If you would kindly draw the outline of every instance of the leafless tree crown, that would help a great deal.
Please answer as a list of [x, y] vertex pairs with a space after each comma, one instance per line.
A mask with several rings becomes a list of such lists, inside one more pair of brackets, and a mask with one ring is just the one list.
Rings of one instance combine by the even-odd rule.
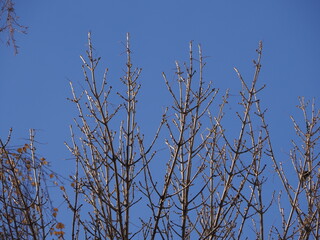
[[[305, 135], [294, 121], [295, 128], [301, 136], [315, 136], [313, 140], [301, 139], [307, 146], [302, 148], [308, 152], [309, 160], [297, 160], [298, 149], [301, 156], [308, 156], [295, 144], [292, 158], [299, 182], [299, 186], [294, 189], [274, 154], [269, 131], [265, 118], [266, 111], [261, 108], [259, 94], [266, 86], [259, 86], [258, 79], [261, 67], [262, 43], [260, 42], [257, 51], [257, 58], [254, 62], [255, 70], [252, 81], [246, 81], [235, 67], [235, 71], [242, 85], [239, 102], [241, 110], [234, 114], [234, 123], [237, 127], [237, 133], [230, 133], [224, 119], [226, 114], [224, 109], [229, 100], [229, 90], [221, 98], [211, 82], [204, 82], [203, 75], [205, 64], [200, 45], [195, 54], [193, 44], [190, 42], [188, 63], [181, 64], [176, 62], [175, 80], [171, 82], [163, 72], [163, 77], [173, 103], [164, 111], [158, 128], [151, 143], [146, 143], [136, 118], [137, 110], [137, 100], [140, 87], [138, 80], [142, 69], [133, 68], [128, 34], [126, 48], [127, 56], [125, 76], [120, 79], [126, 88], [126, 92], [116, 92], [123, 103], [114, 108], [110, 99], [111, 87], [107, 80], [107, 69], [102, 82], [96, 79], [96, 67], [100, 59], [94, 57], [90, 34], [87, 58], [82, 57], [85, 80], [88, 87], [78, 96], [71, 83], [73, 99], [80, 115], [75, 121], [77, 135], [71, 127], [72, 145], [66, 144], [76, 160], [76, 171], [73, 177], [75, 196], [72, 203], [69, 196], [66, 192], [65, 197], [74, 214], [73, 237], [77, 238], [79, 232], [84, 231], [86, 236], [96, 239], [238, 239], [255, 235], [257, 239], [273, 238], [290, 239], [298, 236], [303, 239], [307, 236], [318, 236], [317, 182], [311, 182], [312, 178], [317, 179], [316, 167], [318, 155], [309, 156], [319, 136], [317, 125], [320, 117], [313, 104], [312, 111], [312, 120], [308, 125], [309, 135]], [[274, 199], [263, 192], [267, 182], [266, 167], [272, 167], [272, 163], [282, 182], [292, 210], [288, 216], [281, 210], [284, 203], [280, 204], [281, 227], [266, 224], [266, 214]], [[79, 199], [84, 198], [91, 209], [88, 216], [82, 216], [81, 208], [86, 209]], [[302, 194], [307, 194], [308, 212], [299, 205], [304, 203], [301, 198]], [[165, 143], [168, 153], [159, 152], [156, 147]], [[143, 210], [137, 218], [135, 209], [142, 206]], [[300, 106], [306, 117], [307, 111], [303, 101]], [[118, 127], [113, 118], [123, 119]], [[158, 167], [165, 170], [161, 174], [157, 171]]]
[[[77, 109], [77, 116], [70, 127], [71, 139], [66, 145], [72, 155], [75, 167], [70, 176], [70, 186], [60, 186], [64, 200], [71, 211], [70, 235], [72, 239], [217, 239], [319, 239], [319, 147], [319, 112], [314, 101], [310, 102], [301, 97], [299, 107], [302, 113], [303, 119], [291, 117], [296, 135], [289, 157], [293, 167], [284, 166], [276, 157], [266, 118], [267, 111], [261, 107], [260, 93], [266, 87], [258, 82], [261, 67], [262, 43], [258, 46], [252, 81], [246, 81], [238, 69], [234, 69], [241, 85], [238, 102], [238, 111], [231, 113], [226, 108], [233, 101], [229, 95], [229, 90], [221, 94], [212, 82], [205, 81], [203, 75], [206, 66], [200, 45], [196, 47], [190, 42], [188, 63], [175, 62], [175, 76], [172, 81], [163, 73], [164, 82], [171, 99], [171, 105], [166, 107], [159, 120], [159, 126], [152, 137], [146, 138], [138, 118], [139, 80], [142, 70], [134, 67], [128, 33], [125, 46], [126, 58], [124, 75], [120, 78], [124, 91], [114, 91], [106, 69], [101, 80], [97, 78], [100, 58], [95, 56], [89, 32], [87, 56], [81, 56], [83, 73], [86, 85], [81, 92], [70, 82], [72, 96], [70, 100]], [[65, 225], [56, 219], [58, 209], [51, 207], [48, 194], [44, 187], [47, 176], [54, 176], [45, 169], [46, 159], [36, 157], [34, 143], [34, 132], [30, 132], [30, 143], [16, 150], [9, 149], [8, 144], [1, 141], [0, 176], [2, 194], [0, 200], [1, 210], [0, 239], [45, 239], [53, 236], [61, 239], [65, 238]], [[282, 187], [281, 193], [270, 187], [268, 176], [273, 170], [277, 175]], [[277, 223], [270, 223], [270, 215], [279, 217]], [[269, 212], [276, 206], [280, 210], [276, 212]]]

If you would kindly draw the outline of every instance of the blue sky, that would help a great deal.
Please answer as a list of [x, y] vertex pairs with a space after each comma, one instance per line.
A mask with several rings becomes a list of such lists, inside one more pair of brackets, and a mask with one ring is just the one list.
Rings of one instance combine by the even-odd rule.
[[14, 144], [21, 144], [28, 135], [28, 128], [37, 129], [37, 139], [40, 143], [39, 151], [48, 158], [54, 168], [66, 173], [73, 166], [66, 159], [70, 157], [63, 143], [69, 140], [69, 127], [75, 114], [75, 108], [65, 99], [71, 96], [68, 82], [72, 81], [76, 84], [83, 84], [80, 55], [85, 53], [87, 45], [87, 32], [92, 30], [92, 37], [97, 55], [102, 56], [101, 69], [109, 67], [109, 82], [116, 87], [119, 86], [119, 79], [123, 74], [125, 59], [123, 43], [127, 32], [130, 32], [134, 64], [143, 69], [140, 81], [142, 85], [140, 107], [140, 115], [145, 131], [154, 131], [163, 108], [169, 104], [162, 75], [163, 70], [169, 76], [173, 76], [175, 60], [188, 61], [188, 44], [191, 39], [196, 44], [201, 43], [207, 64], [205, 75], [206, 81], [212, 81], [223, 92], [229, 87], [236, 101], [241, 85], [232, 67], [237, 67], [247, 81], [251, 81], [254, 68], [251, 60], [256, 58], [256, 49], [260, 39], [264, 45], [260, 86], [266, 83], [267, 87], [261, 95], [263, 107], [268, 108], [267, 120], [279, 154], [289, 152], [289, 139], [294, 135], [289, 115], [297, 113], [298, 96], [304, 96], [308, 99], [315, 97], [318, 104], [320, 84], [319, 77], [320, 55], [320, 2], [315, 0], [305, 1], [219, 1], [209, 0], [117, 1], [103, 0], [87, 1], [83, 0], [73, 1], [68, 0], [42, 1], [17, 1], [16, 10], [22, 24], [29, 26], [28, 35], [16, 35], [20, 47], [18, 55], [14, 56], [12, 48], [5, 46], [5, 36], [1, 35], [0, 50], [0, 100], [1, 104], [0, 137], [5, 138], [9, 128], [14, 127]]

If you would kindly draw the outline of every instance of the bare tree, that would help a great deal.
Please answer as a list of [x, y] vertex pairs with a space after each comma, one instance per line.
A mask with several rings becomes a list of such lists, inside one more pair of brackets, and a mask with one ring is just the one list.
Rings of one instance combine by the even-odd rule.
[[0, 33], [4, 32], [7, 37], [6, 44], [8, 45], [12, 45], [14, 49], [14, 53], [17, 54], [19, 46], [17, 45], [15, 37], [16, 32], [18, 32], [26, 34], [27, 27], [20, 24], [19, 22], [19, 18], [16, 14], [16, 12], [14, 6], [15, 5], [14, 1], [10, 0], [0, 0]]
[[[140, 152], [138, 146], [143, 141], [143, 137], [136, 122], [136, 99], [140, 86], [136, 83], [142, 69], [134, 69], [131, 62], [131, 52], [129, 44], [129, 34], [127, 38], [126, 52], [127, 52], [126, 72], [125, 76], [121, 78], [121, 82], [125, 85], [126, 89], [125, 93], [117, 93], [123, 103], [113, 109], [109, 99], [111, 92], [111, 87], [108, 88], [107, 79], [107, 69], [99, 88], [96, 78], [96, 68], [100, 59], [93, 56], [93, 49], [89, 32], [89, 49], [87, 53], [87, 60], [82, 56], [84, 75], [88, 88], [78, 98], [71, 83], [73, 97], [71, 101], [75, 103], [79, 113], [79, 118], [74, 121], [81, 135], [79, 139], [80, 143], [75, 139], [74, 131], [71, 127], [72, 145], [67, 145], [76, 160], [76, 170], [72, 178], [72, 185], [75, 191], [75, 196], [72, 202], [66, 191], [64, 196], [74, 214], [73, 219], [72, 239], [78, 239], [79, 225], [83, 228], [86, 237], [96, 239], [131, 239], [140, 231], [132, 232], [131, 228], [132, 222], [131, 210], [139, 200], [136, 196], [137, 187], [136, 182], [137, 177], [144, 167], [143, 160], [150, 161], [153, 156], [147, 157], [152, 146]], [[124, 113], [124, 118], [120, 124], [118, 133], [113, 127], [113, 122], [119, 112]], [[86, 218], [80, 214], [81, 208], [87, 209], [79, 200], [84, 197], [91, 210]]]
[[277, 235], [278, 239], [319, 239], [320, 235], [319, 225], [320, 217], [320, 198], [319, 187], [320, 167], [319, 158], [320, 154], [317, 145], [319, 142], [320, 134], [319, 136], [320, 128], [319, 124], [320, 118], [320, 112], [315, 105], [315, 101], [311, 102], [311, 107], [309, 107], [310, 102], [306, 102], [301, 96], [300, 103], [297, 107], [301, 110], [303, 117], [302, 123], [297, 122], [294, 117], [291, 117], [298, 140], [292, 140], [293, 149], [290, 152], [290, 158], [293, 167], [292, 169], [283, 167], [282, 162], [278, 162], [273, 158], [275, 169], [279, 176], [283, 185], [283, 194], [279, 193], [278, 203], [282, 221], [280, 226], [273, 226], [273, 232]]
[[[151, 226], [150, 239], [156, 239], [158, 234], [163, 239], [195, 239], [227, 239], [232, 238], [241, 239], [250, 219], [254, 220], [254, 227], [259, 227], [253, 231], [259, 239], [264, 237], [263, 216], [267, 209], [262, 202], [262, 186], [266, 179], [262, 175], [266, 165], [261, 163], [265, 156], [263, 152], [267, 137], [263, 133], [261, 123], [262, 113], [255, 116], [253, 108], [258, 101], [257, 93], [264, 88], [256, 89], [256, 85], [261, 66], [260, 64], [262, 47], [261, 43], [258, 50], [258, 59], [255, 63], [256, 69], [250, 88], [245, 82], [237, 69], [235, 69], [242, 83], [241, 100], [240, 104], [243, 108], [243, 114], [235, 113], [240, 123], [238, 137], [231, 142], [226, 135], [227, 128], [223, 126], [224, 108], [228, 100], [228, 91], [226, 92], [218, 109], [213, 109], [213, 103], [218, 92], [213, 88], [211, 83], [205, 85], [202, 76], [204, 65], [201, 48], [199, 45], [199, 61], [194, 58], [192, 50], [192, 43], [190, 43], [190, 50], [189, 65], [182, 70], [180, 65], [176, 62], [176, 82], [178, 86], [176, 93], [164, 74], [166, 85], [174, 101], [172, 119], [165, 118], [166, 125], [170, 140], [166, 140], [169, 149], [170, 155], [162, 189], [153, 191], [150, 189], [158, 189], [154, 183], [152, 171], [147, 164], [147, 175], [144, 189], [149, 199], [154, 222]], [[199, 66], [199, 73], [198, 80], [195, 79], [196, 73], [194, 67], [195, 61]], [[148, 196], [155, 191], [155, 197]], [[214, 110], [217, 115], [212, 115]]]
[[[225, 109], [232, 101], [228, 90], [221, 95], [212, 82], [206, 82], [204, 77], [205, 63], [200, 45], [195, 54], [193, 43], [189, 44], [189, 58], [187, 63], [175, 62], [175, 76], [172, 82], [163, 72], [164, 81], [173, 103], [165, 109], [159, 120], [159, 126], [151, 137], [146, 138], [137, 119], [141, 69], [133, 67], [129, 33], [125, 43], [126, 57], [124, 76], [120, 78], [123, 89], [114, 93], [107, 68], [99, 81], [99, 57], [95, 56], [90, 32], [88, 38], [88, 49], [85, 57], [81, 56], [83, 73], [86, 86], [80, 91], [70, 82], [72, 96], [69, 100], [75, 105], [78, 115], [74, 120], [74, 125], [70, 126], [71, 142], [66, 145], [73, 157], [75, 168], [70, 177], [70, 186], [60, 186], [63, 197], [72, 213], [71, 239], [153, 239], [319, 239], [319, 147], [319, 113], [313, 100], [310, 110], [309, 102], [301, 98], [299, 107], [303, 114], [302, 123], [292, 117], [293, 124], [297, 137], [289, 156], [293, 169], [285, 168], [274, 153], [270, 131], [265, 119], [267, 111], [261, 107], [260, 93], [266, 87], [258, 82], [261, 67], [262, 47], [261, 41], [257, 50], [257, 59], [253, 61], [255, 70], [251, 80], [244, 79], [238, 69], [234, 69], [240, 83], [237, 112], [230, 112]], [[6, 143], [1, 142], [0, 163], [1, 196], [0, 201], [1, 208], [0, 239], [46, 239], [53, 236], [63, 239], [65, 235], [64, 224], [56, 220], [58, 209], [52, 207], [46, 185], [47, 179], [56, 176], [46, 168], [47, 160], [37, 157], [34, 145], [34, 131], [30, 131], [30, 143], [18, 148], [9, 148], [10, 134]], [[276, 172], [283, 187], [282, 192], [266, 193], [268, 178], [265, 170]], [[268, 221], [270, 205], [279, 205], [280, 224], [271, 225]], [[227, 117], [232, 119], [232, 126], [228, 125]], [[277, 202], [273, 196], [278, 196]], [[288, 174], [293, 170], [295, 174]]]
[[[240, 93], [240, 111], [235, 113], [235, 125], [238, 121], [238, 134], [227, 133], [228, 127], [224, 125], [224, 108], [229, 102], [229, 90], [224, 94], [220, 103], [216, 104], [218, 92], [211, 82], [205, 83], [203, 76], [204, 64], [201, 47], [199, 45], [197, 59], [193, 51], [193, 45], [191, 41], [189, 52], [189, 63], [182, 66], [176, 61], [176, 79], [171, 83], [163, 72], [164, 80], [173, 103], [163, 114], [159, 127], [149, 145], [145, 143], [143, 135], [136, 120], [136, 108], [139, 86], [137, 81], [142, 69], [133, 69], [128, 34], [126, 48], [127, 55], [126, 74], [120, 79], [126, 88], [125, 93], [116, 93], [123, 102], [115, 107], [109, 99], [112, 94], [111, 87], [107, 81], [107, 69], [101, 83], [96, 79], [96, 71], [100, 58], [94, 57], [90, 33], [89, 36], [87, 59], [81, 56], [87, 89], [78, 96], [72, 83], [72, 100], [78, 109], [79, 117], [75, 119], [76, 133], [71, 126], [72, 144], [66, 144], [76, 161], [76, 173], [71, 176], [73, 189], [75, 193], [73, 197], [64, 190], [64, 196], [73, 213], [73, 224], [72, 237], [77, 240], [82, 233], [89, 239], [133, 239], [137, 236], [141, 236], [145, 239], [239, 239], [254, 234], [257, 239], [265, 239], [266, 231], [265, 214], [272, 203], [272, 197], [266, 200], [263, 194], [263, 187], [267, 179], [264, 175], [268, 160], [276, 158], [270, 148], [271, 141], [265, 119], [265, 110], [261, 110], [258, 93], [265, 87], [257, 87], [261, 64], [262, 42], [257, 50], [258, 58], [254, 61], [255, 72], [250, 85], [243, 79], [239, 71], [235, 69], [242, 86]], [[141, 204], [149, 208], [149, 217], [140, 217], [140, 227], [131, 212]], [[155, 145], [160, 144], [159, 132], [168, 136], [164, 141], [168, 149], [168, 155], [154, 150]], [[153, 168], [158, 159], [166, 159], [163, 173], [160, 178]]]

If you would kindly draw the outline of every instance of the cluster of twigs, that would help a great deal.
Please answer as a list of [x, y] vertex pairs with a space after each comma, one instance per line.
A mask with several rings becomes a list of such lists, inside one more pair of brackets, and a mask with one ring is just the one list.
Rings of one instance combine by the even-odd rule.
[[20, 24], [19, 22], [19, 18], [16, 14], [16, 12], [14, 7], [15, 3], [11, 0], [0, 0], [0, 33], [4, 32], [7, 37], [6, 43], [8, 45], [12, 44], [14, 51], [15, 55], [16, 53], [17, 55], [19, 46], [17, 45], [15, 37], [16, 32], [26, 34], [27, 28], [27, 27]]
[[272, 226], [272, 232], [275, 232], [280, 239], [318, 239], [320, 235], [320, 194], [319, 190], [320, 184], [320, 161], [319, 163], [320, 152], [318, 147], [320, 135], [320, 111], [316, 108], [314, 99], [311, 105], [311, 110], [308, 101], [301, 97], [298, 107], [303, 114], [303, 119], [300, 123], [291, 116], [297, 140], [292, 140], [293, 149], [290, 152], [290, 158], [293, 168], [290, 170], [282, 166], [282, 162], [277, 162], [273, 156], [272, 159], [275, 167], [283, 186], [283, 190], [284, 194], [279, 193], [278, 203], [281, 220], [281, 226]]
[[[75, 195], [73, 199], [65, 192], [65, 198], [73, 212], [73, 238], [77, 240], [82, 230], [87, 238], [118, 239], [241, 239], [246, 236], [254, 235], [258, 239], [265, 239], [268, 232], [270, 237], [275, 235], [279, 238], [287, 239], [312, 233], [318, 237], [317, 223], [318, 219], [317, 194], [318, 185], [309, 183], [308, 187], [313, 189], [313, 198], [308, 200], [309, 207], [307, 217], [298, 203], [306, 182], [312, 177], [303, 177], [305, 183], [300, 183], [297, 190], [293, 189], [276, 159], [272, 147], [268, 126], [265, 121], [265, 110], [261, 109], [258, 93], [265, 87], [256, 87], [261, 67], [262, 42], [257, 50], [258, 58], [254, 62], [255, 72], [250, 85], [244, 80], [239, 71], [235, 69], [242, 86], [240, 104], [242, 111], [235, 114], [234, 125], [238, 125], [236, 137], [232, 137], [224, 123], [224, 108], [228, 102], [229, 92], [225, 93], [220, 104], [216, 106], [218, 91], [211, 83], [205, 83], [203, 79], [203, 70], [205, 66], [200, 45], [196, 59], [191, 41], [189, 53], [189, 63], [181, 65], [176, 61], [176, 79], [171, 83], [163, 72], [166, 87], [171, 96], [173, 104], [163, 113], [159, 128], [150, 144], [146, 144], [136, 119], [136, 108], [139, 86], [137, 81], [142, 69], [134, 69], [131, 60], [131, 53], [128, 35], [126, 49], [127, 53], [126, 74], [121, 80], [126, 87], [125, 93], [117, 93], [124, 102], [112, 110], [110, 97], [112, 88], [108, 86], [106, 70], [101, 86], [95, 76], [99, 58], [94, 57], [91, 39], [89, 34], [89, 48], [86, 59], [82, 56], [84, 75], [88, 88], [79, 97], [71, 84], [73, 96], [71, 101], [75, 103], [79, 112], [79, 117], [75, 121], [78, 133], [71, 128], [72, 145], [67, 145], [76, 160], [76, 172], [72, 178]], [[264, 196], [263, 188], [267, 180], [265, 170], [270, 159], [274, 163], [275, 169], [284, 185], [292, 210], [287, 220], [282, 210], [279, 215], [283, 217], [283, 231], [278, 227], [268, 225], [265, 220], [267, 211], [273, 202], [273, 197]], [[307, 163], [297, 166], [297, 160], [294, 161], [296, 172], [306, 172], [317, 179], [316, 168], [318, 156], [316, 155]], [[309, 137], [314, 136], [314, 140], [307, 140], [306, 151], [311, 152], [320, 135], [314, 126], [319, 120], [318, 115], [312, 117], [313, 122], [308, 124]], [[165, 142], [168, 150], [167, 154], [155, 150], [155, 146]], [[132, 215], [142, 205], [144, 210], [139, 217], [141, 224], [137, 227], [137, 217]], [[123, 120], [118, 127], [114, 118]], [[167, 135], [167, 139], [160, 139], [159, 132], [162, 136]], [[306, 225], [307, 219], [315, 224]], [[298, 220], [294, 220], [293, 215], [299, 215]], [[86, 199], [87, 206], [79, 199]], [[157, 169], [164, 169], [161, 175]], [[312, 113], [316, 115], [316, 111], [313, 107]], [[296, 159], [296, 155], [291, 155], [292, 159]], [[307, 109], [302, 107], [305, 114]]]
[[[226, 114], [225, 107], [230, 99], [227, 90], [219, 101], [219, 92], [211, 82], [207, 83], [202, 79], [205, 66], [200, 45], [196, 55], [191, 41], [189, 51], [189, 62], [182, 64], [176, 62], [175, 80], [169, 81], [164, 72], [163, 77], [173, 103], [163, 113], [151, 142], [147, 143], [137, 120], [137, 101], [140, 88], [138, 81], [142, 69], [132, 67], [130, 41], [127, 34], [126, 51], [127, 55], [125, 75], [120, 79], [126, 90], [114, 94], [107, 78], [107, 68], [101, 82], [96, 77], [100, 58], [95, 57], [89, 33], [87, 57], [81, 57], [86, 87], [80, 94], [71, 84], [72, 96], [69, 100], [75, 104], [78, 114], [70, 128], [72, 142], [66, 144], [75, 161], [74, 172], [70, 176], [72, 188], [62, 185], [63, 197], [72, 213], [71, 239], [246, 239], [319, 239], [319, 175], [319, 122], [320, 114], [313, 101], [310, 112], [307, 102], [301, 97], [299, 106], [304, 116], [302, 125], [292, 118], [298, 140], [294, 141], [290, 156], [295, 174], [288, 174], [288, 170], [276, 158], [273, 148], [269, 128], [265, 119], [266, 110], [261, 109], [259, 94], [266, 86], [258, 87], [258, 80], [261, 67], [262, 45], [261, 41], [257, 50], [258, 57], [254, 62], [255, 72], [251, 81], [246, 81], [235, 67], [236, 73], [242, 86], [239, 102], [240, 110], [231, 116]], [[2, 189], [1, 204], [2, 218], [1, 233], [11, 239], [46, 238], [50, 235], [64, 238], [64, 225], [55, 220], [55, 210], [48, 207], [49, 197], [43, 187], [49, 174], [43, 171], [44, 160], [36, 158], [32, 131], [29, 143], [15, 152], [10, 150], [1, 142], [1, 176]], [[271, 189], [266, 184], [268, 180], [265, 172], [273, 166], [283, 186], [283, 191], [270, 196]], [[268, 211], [273, 204], [279, 204], [279, 225], [268, 224]], [[225, 120], [227, 116], [233, 118], [231, 128]], [[161, 145], [165, 145], [168, 152], [157, 151]], [[122, 102], [114, 107], [114, 95]], [[44, 217], [44, 212], [51, 212], [52, 218]]]

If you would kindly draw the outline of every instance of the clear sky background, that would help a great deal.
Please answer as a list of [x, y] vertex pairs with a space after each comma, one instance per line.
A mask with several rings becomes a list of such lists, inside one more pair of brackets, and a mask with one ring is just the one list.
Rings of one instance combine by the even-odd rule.
[[[96, 54], [102, 57], [101, 67], [109, 67], [109, 82], [116, 88], [123, 73], [125, 59], [123, 43], [127, 32], [130, 32], [134, 65], [143, 69], [140, 81], [142, 85], [139, 117], [143, 123], [145, 132], [153, 132], [157, 126], [164, 107], [169, 104], [162, 75], [163, 70], [172, 79], [175, 60], [188, 61], [188, 44], [191, 39], [196, 44], [201, 43], [207, 64], [205, 71], [205, 80], [214, 82], [215, 86], [221, 89], [221, 93], [230, 87], [232, 96], [236, 103], [241, 85], [232, 67], [237, 67], [249, 83], [252, 79], [254, 68], [252, 62], [255, 58], [259, 40], [264, 44], [260, 85], [267, 84], [266, 88], [261, 95], [263, 107], [268, 108], [267, 119], [275, 146], [276, 153], [285, 156], [290, 147], [290, 139], [294, 133], [289, 115], [297, 113], [298, 96], [304, 96], [308, 99], [315, 97], [318, 104], [320, 84], [319, 72], [320, 68], [320, 2], [315, 0], [305, 1], [274, 1], [260, 1], [170, 0], [155, 1], [137, 0], [124, 1], [96, 0], [89, 1], [81, 0], [73, 1], [69, 0], [41, 1], [32, 0], [24, 1], [17, 0], [16, 10], [22, 24], [29, 26], [28, 35], [16, 35], [19, 47], [19, 54], [15, 56], [12, 48], [5, 46], [6, 36], [1, 35], [0, 50], [0, 137], [5, 138], [10, 127], [14, 130], [13, 144], [21, 144], [28, 135], [28, 128], [35, 128], [40, 151], [51, 163], [54, 169], [66, 175], [72, 168], [72, 163], [67, 160], [70, 156], [63, 143], [70, 140], [69, 127], [76, 113], [73, 105], [65, 99], [71, 96], [68, 81], [84, 85], [79, 55], [84, 54], [87, 47], [87, 32], [91, 31]], [[235, 115], [230, 116], [231, 124]]]

